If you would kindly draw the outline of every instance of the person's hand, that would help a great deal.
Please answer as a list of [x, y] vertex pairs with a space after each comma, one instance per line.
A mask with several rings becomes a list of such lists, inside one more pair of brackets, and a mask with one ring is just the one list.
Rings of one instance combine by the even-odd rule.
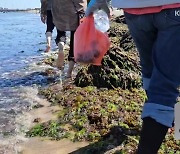
[[101, 9], [105, 11], [108, 15], [110, 18], [110, 11], [108, 7], [108, 4], [106, 0], [91, 0], [90, 3], [89, 3], [85, 13], [85, 16], [89, 16], [90, 15], [95, 11], [99, 9]]
[[45, 25], [46, 21], [46, 16], [41, 14], [41, 20]]
[[79, 24], [83, 23], [83, 22], [85, 18], [86, 17], [82, 18], [81, 18], [79, 22]]
[[80, 24], [84, 21], [85, 15], [85, 13], [84, 12], [80, 12], [79, 15], [79, 24]]
[[110, 10], [110, 19], [113, 15], [113, 9], [112, 8], [108, 9]]

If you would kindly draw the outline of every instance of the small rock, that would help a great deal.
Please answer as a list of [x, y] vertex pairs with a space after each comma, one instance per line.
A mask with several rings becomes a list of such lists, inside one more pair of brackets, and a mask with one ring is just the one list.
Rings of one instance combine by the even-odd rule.
[[35, 123], [39, 123], [41, 120], [41, 118], [36, 118], [36, 120], [35, 118], [33, 122]]

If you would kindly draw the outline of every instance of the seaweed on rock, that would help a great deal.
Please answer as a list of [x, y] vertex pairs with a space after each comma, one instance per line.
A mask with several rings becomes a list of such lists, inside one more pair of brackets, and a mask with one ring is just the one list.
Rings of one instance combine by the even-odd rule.
[[[139, 88], [141, 83], [140, 78], [140, 72], [139, 57], [134, 46], [132, 39], [130, 36], [123, 16], [121, 16], [114, 19], [109, 34], [112, 44], [111, 48], [102, 61], [102, 66], [84, 66], [78, 73], [75, 80], [75, 84], [82, 87], [78, 87], [71, 83], [63, 82], [63, 85], [57, 83], [48, 87], [39, 90], [39, 94], [44, 96], [53, 105], [58, 105], [62, 108], [57, 114], [57, 120], [41, 124], [39, 123], [26, 134], [31, 137], [36, 136], [47, 136], [57, 140], [64, 138], [68, 138], [74, 141], [90, 141], [91, 144], [71, 153], [74, 154], [110, 154], [121, 153], [128, 154], [135, 153], [139, 138], [139, 132], [141, 128], [141, 123], [140, 116], [143, 104], [147, 98], [145, 92]], [[173, 139], [173, 134], [169, 133], [162, 145], [159, 153], [178, 153], [180, 150], [180, 142]], [[45, 72], [50, 75], [54, 73], [51, 69]], [[57, 90], [58, 84], [61, 88]]]

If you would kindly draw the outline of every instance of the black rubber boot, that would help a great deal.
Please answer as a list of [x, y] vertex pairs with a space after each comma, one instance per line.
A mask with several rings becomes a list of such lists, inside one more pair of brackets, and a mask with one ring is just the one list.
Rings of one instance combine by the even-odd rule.
[[137, 154], [157, 154], [158, 151], [163, 141], [168, 130], [168, 127], [165, 126], [157, 122], [153, 119], [149, 117], [143, 119], [143, 124], [141, 132], [140, 139], [138, 147]]

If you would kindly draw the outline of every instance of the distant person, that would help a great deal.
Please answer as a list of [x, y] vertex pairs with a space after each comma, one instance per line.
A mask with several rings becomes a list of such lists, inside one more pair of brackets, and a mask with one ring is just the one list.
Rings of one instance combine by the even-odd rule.
[[[160, 147], [166, 135], [168, 128], [172, 127], [174, 118], [174, 107], [177, 102], [177, 98], [180, 94], [178, 89], [180, 86], [180, 12], [180, 0], [112, 0], [112, 6], [118, 8], [123, 8], [125, 12], [125, 18], [131, 34], [134, 40], [138, 50], [140, 54], [140, 61], [142, 68], [143, 86], [147, 93], [148, 99], [145, 103], [143, 108], [142, 115], [143, 123], [138, 147], [137, 154], [157, 154]], [[105, 10], [109, 13], [107, 4], [107, 0], [91, 0], [86, 11], [86, 16], [88, 16], [96, 10], [100, 8]]]
[[[52, 34], [55, 27], [54, 22], [53, 24], [53, 19], [51, 10], [52, 4], [52, 0], [41, 0], [41, 21], [45, 24], [47, 25], [46, 34], [47, 46], [45, 52], [49, 52], [51, 48], [51, 46]], [[57, 37], [59, 36], [58, 34], [58, 30], [57, 33]]]
[[70, 48], [68, 57], [69, 65], [67, 73], [67, 77], [70, 78], [72, 74], [73, 69], [75, 64], [74, 57], [74, 34], [76, 30], [79, 25], [80, 21], [81, 18], [84, 17], [84, 12], [87, 5], [87, 1], [85, 0], [52, 0], [52, 14], [54, 23], [58, 30], [58, 38], [56, 41], [57, 44], [59, 48], [59, 50], [57, 62], [57, 67], [61, 69], [63, 67], [64, 63], [64, 47], [66, 40], [66, 36], [64, 32], [65, 31], [70, 31], [71, 36], [70, 37]]

